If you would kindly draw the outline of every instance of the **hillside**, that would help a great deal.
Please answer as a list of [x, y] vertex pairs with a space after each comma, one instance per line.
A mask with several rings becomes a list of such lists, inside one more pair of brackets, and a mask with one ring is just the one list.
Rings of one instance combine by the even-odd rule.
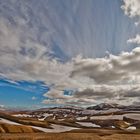
[[31, 127], [26, 126], [22, 125], [16, 125], [4, 123], [0, 123], [0, 133], [33, 133], [40, 132], [40, 131]]

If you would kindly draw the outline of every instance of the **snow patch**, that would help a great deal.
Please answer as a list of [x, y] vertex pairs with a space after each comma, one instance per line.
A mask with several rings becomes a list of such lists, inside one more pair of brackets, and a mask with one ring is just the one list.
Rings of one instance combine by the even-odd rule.
[[100, 127], [100, 125], [98, 125], [88, 122], [75, 122], [77, 123], [81, 125], [81, 126], [92, 127]]
[[22, 125], [20, 124], [6, 119], [0, 118], [0, 123], [3, 123], [16, 125]]
[[128, 130], [136, 130], [136, 127], [132, 126], [131, 126], [126, 129]]
[[44, 132], [64, 132], [76, 129], [80, 129], [78, 128], [65, 126], [53, 124], [51, 126], [53, 129], [44, 128], [40, 127], [32, 126], [32, 128], [35, 128]]
[[85, 116], [83, 117], [77, 117], [76, 120], [85, 120], [89, 117]]
[[24, 114], [16, 114], [12, 116], [19, 117], [34, 117], [32, 115]]

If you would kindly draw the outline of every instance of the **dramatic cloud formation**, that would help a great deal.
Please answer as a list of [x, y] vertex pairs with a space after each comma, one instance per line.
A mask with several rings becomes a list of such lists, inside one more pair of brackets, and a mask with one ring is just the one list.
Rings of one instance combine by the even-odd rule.
[[[130, 37], [130, 34], [128, 28], [133, 26], [120, 14], [120, 6], [117, 1], [110, 0], [106, 5], [106, 0], [101, 1], [100, 5], [98, 0], [93, 1], [91, 0], [77, 0], [65, 1], [61, 0], [61, 2], [56, 0], [53, 2], [50, 0], [40, 0], [39, 2], [31, 0], [31, 1], [26, 0], [22, 1], [16, 0], [6, 0], [0, 3], [0, 27], [0, 77], [10, 79], [14, 86], [18, 87], [18, 81], [43, 81], [50, 89], [47, 93], [43, 94], [45, 98], [42, 102], [46, 104], [64, 104], [89, 105], [93, 103], [106, 102], [119, 102], [123, 104], [138, 102], [140, 81], [140, 48], [138, 47], [129, 52], [126, 45], [127, 45], [126, 40]], [[124, 3], [122, 7], [126, 15], [132, 18], [140, 16], [140, 4], [139, 0], [123, 0]], [[130, 43], [140, 44], [140, 36], [138, 33], [135, 38], [130, 38], [127, 42]], [[32, 96], [32, 100], [36, 100], [36, 96]], [[105, 51], [110, 51], [107, 57]], [[101, 5], [105, 9], [101, 11]], [[117, 11], [114, 14], [111, 10]], [[126, 49], [128, 52], [121, 52]], [[67, 89], [68, 93], [64, 94]]]
[[45, 96], [50, 98], [43, 101], [43, 103], [50, 104], [61, 104], [66, 105], [64, 104], [75, 105], [83, 105], [83, 106], [105, 102], [107, 102], [111, 103], [115, 102], [126, 105], [132, 104], [133, 102], [137, 102], [139, 101], [140, 85], [138, 84], [136, 85], [93, 85], [86, 87], [88, 88], [83, 88], [73, 93], [75, 94], [71, 95], [64, 95], [62, 91], [60, 92], [54, 90], [48, 93], [48, 95], [46, 92]]
[[140, 81], [140, 74], [139, 70], [140, 68], [139, 64], [140, 58], [140, 47], [133, 49], [132, 52], [128, 53], [129, 52], [125, 52], [119, 55], [120, 56], [108, 55], [110, 56], [105, 58], [87, 59], [83, 59], [79, 61], [77, 61], [74, 65], [74, 69], [71, 74], [71, 77], [83, 76], [88, 77], [94, 80], [96, 84], [97, 83], [112, 84], [118, 83], [120, 84], [133, 83], [131, 82], [139, 83]]
[[[43, 96], [45, 96], [49, 98], [43, 102], [52, 104], [56, 103], [61, 104], [77, 104], [88, 105], [92, 103], [96, 103], [96, 101], [105, 102], [109, 102], [116, 101], [122, 104], [126, 104], [128, 103], [130, 104], [139, 100], [139, 96], [140, 90], [139, 85], [140, 87], [140, 71], [139, 73], [140, 68], [139, 64], [140, 58], [140, 48], [138, 47], [134, 49], [129, 54], [128, 52], [124, 52], [121, 54], [117, 56], [111, 55], [107, 57], [103, 58], [88, 59], [78, 58], [73, 61], [73, 70], [72, 70], [70, 75], [71, 79], [69, 78], [65, 78], [69, 81], [65, 80], [65, 87], [61, 88], [57, 88], [62, 86], [61, 83], [57, 85], [58, 87], [54, 89], [56, 90], [51, 90], [47, 93]], [[76, 91], [74, 91], [72, 95], [64, 95], [64, 91], [61, 89], [65, 88], [69, 88], [71, 86], [71, 89], [75, 87], [76, 87]], [[73, 86], [68, 84], [66, 84], [68, 82], [72, 84], [73, 82]], [[75, 85], [74, 85], [73, 81], [75, 77]], [[80, 83], [79, 85], [76, 83]], [[126, 101], [129, 100], [129, 102]]]

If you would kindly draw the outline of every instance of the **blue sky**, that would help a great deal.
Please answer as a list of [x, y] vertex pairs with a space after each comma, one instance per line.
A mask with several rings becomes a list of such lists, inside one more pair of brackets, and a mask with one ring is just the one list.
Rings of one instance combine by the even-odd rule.
[[[102, 102], [118, 102], [124, 104], [138, 102], [139, 98], [138, 92], [139, 90], [139, 71], [138, 62], [140, 38], [139, 18], [140, 14], [139, 9], [140, 2], [137, 0], [128, 1], [130, 0], [38, 0], [0, 0], [0, 81], [0, 105], [4, 105], [8, 107], [17, 107], [26, 108], [41, 107], [55, 105], [81, 105], [85, 106], [91, 104], [96, 104]], [[131, 93], [135, 93], [132, 98]], [[108, 96], [108, 90], [111, 90]]]
[[30, 82], [32, 81], [20, 81], [12, 82], [11, 80], [5, 79], [1, 79], [0, 82], [0, 96], [1, 96], [0, 100], [1, 104], [8, 106], [10, 108], [16, 108], [18, 107], [26, 109], [26, 108], [30, 109], [31, 108], [36, 108], [43, 107], [43, 105], [41, 103], [44, 98], [43, 97], [43, 93], [47, 92], [49, 90], [48, 86], [44, 83], [40, 81]]

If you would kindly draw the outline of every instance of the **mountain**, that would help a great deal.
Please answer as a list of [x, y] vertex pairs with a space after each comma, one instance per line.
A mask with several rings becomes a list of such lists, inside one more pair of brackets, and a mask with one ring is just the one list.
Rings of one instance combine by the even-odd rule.
[[42, 111], [55, 110], [59, 110], [57, 111], [61, 110], [59, 111], [64, 110], [79, 110], [79, 111], [84, 109], [85, 108], [74, 106], [62, 106], [58, 107], [54, 107], [46, 108], [41, 108], [34, 111]]
[[116, 109], [122, 109], [126, 107], [118, 104], [116, 104], [102, 103], [101, 104], [94, 106], [87, 107], [88, 110], [103, 110]]

